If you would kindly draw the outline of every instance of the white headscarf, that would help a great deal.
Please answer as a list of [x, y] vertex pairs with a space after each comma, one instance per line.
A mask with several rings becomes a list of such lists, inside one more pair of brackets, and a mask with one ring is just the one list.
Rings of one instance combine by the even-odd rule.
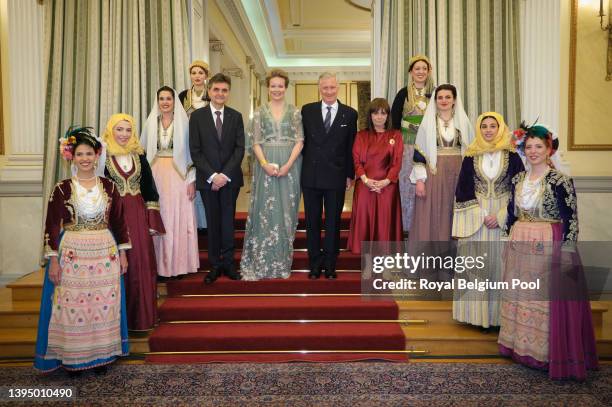
[[[173, 89], [174, 95], [173, 137], [173, 158], [174, 166], [180, 174], [187, 182], [191, 182], [195, 181], [195, 171], [190, 170], [193, 163], [190, 155], [189, 144], [189, 120], [178, 95], [177, 91]], [[156, 97], [151, 111], [144, 125], [140, 140], [141, 145], [145, 148], [148, 162], [151, 163], [155, 158], [157, 153], [158, 137], [158, 119], [161, 114], [159, 110], [159, 103]]]
[[[437, 106], [435, 98], [435, 89], [431, 101], [428, 105], [416, 136], [415, 144], [417, 148], [425, 157], [428, 165], [432, 173], [436, 174], [437, 156]], [[453, 121], [455, 129], [460, 130], [461, 140], [461, 154], [464, 155], [467, 148], [472, 142], [475, 136], [474, 129], [464, 109], [461, 97], [457, 89], [457, 96], [455, 100]]]

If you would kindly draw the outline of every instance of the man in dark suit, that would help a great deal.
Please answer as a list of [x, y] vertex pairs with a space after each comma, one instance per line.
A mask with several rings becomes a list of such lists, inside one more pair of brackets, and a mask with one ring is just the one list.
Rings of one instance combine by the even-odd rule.
[[[336, 262], [339, 251], [341, 214], [343, 208], [345, 192], [351, 186], [354, 176], [354, 168], [352, 156], [352, 148], [357, 129], [357, 111], [337, 101], [338, 85], [336, 77], [333, 73], [323, 73], [319, 78], [319, 89], [322, 99], [321, 101], [304, 105], [301, 112], [304, 131], [304, 143], [301, 182], [304, 200], [307, 234], [307, 243], [310, 273], [308, 278], [317, 279], [324, 268], [326, 279], [337, 279]], [[325, 237], [321, 249], [321, 227], [323, 206], [325, 210]]]
[[205, 209], [208, 228], [208, 254], [211, 267], [204, 281], [207, 284], [211, 284], [223, 273], [233, 280], [241, 279], [234, 265], [234, 222], [236, 203], [240, 188], [243, 184], [243, 175], [241, 169], [241, 164], [244, 154], [245, 141], [243, 119], [239, 112], [224, 105], [230, 95], [231, 79], [224, 74], [216, 74], [208, 82], [208, 94], [211, 101], [208, 106], [194, 111], [190, 118], [189, 129], [190, 149], [192, 160], [196, 168], [196, 186], [201, 193]]

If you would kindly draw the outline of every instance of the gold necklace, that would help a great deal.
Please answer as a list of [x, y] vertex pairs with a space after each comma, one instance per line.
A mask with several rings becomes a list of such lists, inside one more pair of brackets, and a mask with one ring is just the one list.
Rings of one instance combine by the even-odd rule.
[[447, 120], [446, 120], [442, 117], [441, 117], [439, 113], [437, 113], [437, 117], [443, 122], [443, 126], [446, 130], [449, 127], [451, 119], [452, 121], [453, 119], [453, 115], [451, 115], [451, 118]]
[[[99, 180], [97, 176], [87, 179], [81, 179], [75, 176], [76, 180], [77, 190], [77, 195], [82, 198], [86, 196], [87, 194], [92, 192], [98, 185]], [[91, 180], [93, 179], [97, 180], [96, 181], [96, 182], [92, 187], [88, 188], [84, 186], [80, 183], [80, 181]]]

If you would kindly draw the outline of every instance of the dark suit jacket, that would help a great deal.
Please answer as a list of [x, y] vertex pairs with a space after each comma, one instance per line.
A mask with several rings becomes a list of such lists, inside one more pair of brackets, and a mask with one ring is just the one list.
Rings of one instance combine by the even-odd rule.
[[302, 151], [303, 157], [301, 179], [302, 187], [324, 189], [341, 189], [346, 187], [346, 178], [354, 178], [354, 166], [352, 156], [352, 148], [357, 129], [357, 112], [351, 107], [338, 102], [338, 110], [328, 134], [325, 131], [321, 105], [321, 101], [304, 105], [301, 112], [304, 131], [304, 147]]
[[243, 185], [243, 179], [241, 164], [245, 149], [245, 141], [243, 119], [239, 112], [225, 105], [224, 112], [221, 143], [218, 138], [210, 106], [193, 111], [190, 117], [189, 126], [189, 141], [191, 157], [196, 169], [196, 189], [211, 189], [211, 185], [206, 180], [214, 173], [223, 173], [231, 179], [226, 187], [238, 188]]

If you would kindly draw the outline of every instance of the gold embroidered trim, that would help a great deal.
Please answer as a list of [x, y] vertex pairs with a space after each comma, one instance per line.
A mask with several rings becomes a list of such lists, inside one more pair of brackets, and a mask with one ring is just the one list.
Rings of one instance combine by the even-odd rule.
[[64, 225], [64, 230], [67, 231], [96, 231], [108, 229], [108, 225], [105, 221], [101, 223], [93, 224], [68, 224]]
[[131, 154], [134, 164], [134, 170], [130, 176], [126, 179], [122, 176], [120, 171], [115, 164], [115, 163], [111, 156], [107, 157], [106, 166], [110, 177], [116, 185], [121, 196], [125, 196], [127, 194], [132, 195], [136, 195], [140, 194], [141, 165], [139, 156]]
[[475, 193], [480, 196], [487, 198], [491, 197], [496, 198], [502, 197], [510, 192], [510, 187], [506, 181], [509, 165], [509, 152], [505, 149], [502, 153], [502, 161], [497, 173], [493, 179], [489, 179], [484, 173], [482, 169], [483, 155], [480, 154], [474, 157], [475, 184]]
[[477, 199], [467, 201], [463, 202], [456, 202], [455, 200], [454, 206], [454, 210], [459, 211], [463, 211], [474, 208], [475, 207], [479, 207], [479, 203]]

